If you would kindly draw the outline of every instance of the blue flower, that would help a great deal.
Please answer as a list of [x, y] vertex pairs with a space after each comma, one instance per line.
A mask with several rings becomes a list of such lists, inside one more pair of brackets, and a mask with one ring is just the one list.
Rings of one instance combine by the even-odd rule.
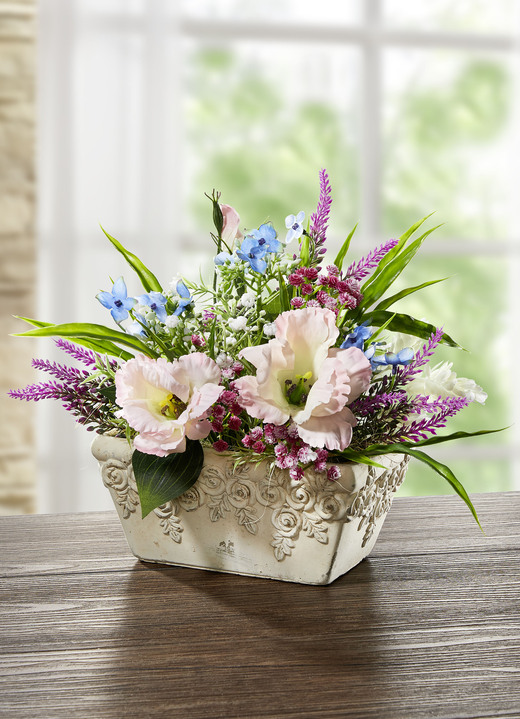
[[282, 251], [282, 244], [276, 239], [277, 235], [276, 231], [271, 223], [265, 223], [260, 226], [258, 230], [253, 230], [248, 234], [256, 240], [259, 246], [267, 248], [265, 252], [271, 252], [276, 253]]
[[267, 267], [267, 263], [263, 258], [269, 253], [276, 253], [282, 250], [282, 245], [276, 238], [276, 232], [271, 223], [267, 223], [260, 226], [259, 230], [253, 230], [243, 241], [239, 250], [237, 250], [237, 256], [241, 259], [248, 262], [251, 268], [255, 271], [264, 274]]
[[135, 321], [130, 324], [126, 327], [126, 332], [135, 336], [147, 337], [148, 336], [143, 325], [148, 326], [146, 319], [141, 315], [135, 312], [134, 315]]
[[290, 242], [294, 239], [299, 239], [303, 233], [303, 221], [305, 217], [305, 213], [302, 209], [297, 216], [292, 214], [286, 217], [285, 221], [288, 231], [286, 237], [286, 243]]
[[236, 261], [234, 256], [228, 253], [223, 251], [218, 254], [218, 255], [214, 257], [214, 261], [215, 265], [224, 265], [228, 264], [234, 265]]
[[149, 306], [151, 310], [155, 313], [158, 319], [163, 322], [165, 321], [167, 316], [165, 306], [167, 300], [165, 296], [160, 293], [153, 291], [142, 295], [137, 298], [141, 305]]
[[363, 350], [365, 341], [372, 336], [373, 332], [367, 325], [368, 323], [366, 322], [356, 327], [353, 332], [349, 334], [341, 345], [341, 349], [346, 349], [350, 347], [356, 347]]
[[373, 357], [370, 359], [373, 370], [381, 366], [391, 366], [394, 373], [399, 365], [407, 365], [411, 363], [414, 358], [414, 351], [410, 348], [404, 348], [397, 353], [387, 353], [377, 357]]
[[192, 299], [189, 291], [185, 284], [180, 279], [177, 283], [176, 290], [180, 298], [178, 305], [173, 315], [179, 315], [192, 303]]
[[116, 323], [120, 323], [128, 317], [129, 310], [134, 306], [136, 299], [127, 297], [127, 291], [126, 284], [121, 276], [114, 283], [111, 292], [99, 292], [96, 296], [99, 302], [106, 308], [111, 310], [111, 314]]

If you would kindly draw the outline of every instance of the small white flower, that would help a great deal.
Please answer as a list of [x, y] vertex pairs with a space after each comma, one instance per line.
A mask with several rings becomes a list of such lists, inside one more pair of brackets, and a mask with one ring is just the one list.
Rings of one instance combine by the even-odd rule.
[[228, 322], [228, 325], [230, 329], [237, 332], [246, 330], [247, 324], [247, 318], [244, 316], [239, 316], [235, 318], [231, 318]]
[[266, 323], [264, 326], [263, 331], [266, 336], [274, 336], [276, 332], [276, 328], [275, 323]]
[[231, 347], [235, 345], [237, 340], [233, 337], [231, 336], [226, 339], [226, 342], [229, 347]]
[[181, 275], [176, 274], [172, 279], [169, 284], [169, 286], [171, 289], [171, 294], [176, 296], [178, 294], [177, 291], [177, 286], [178, 282], [182, 279]]
[[252, 307], [254, 306], [256, 301], [256, 297], [254, 293], [249, 293], [245, 292], [240, 298], [238, 304], [243, 307]]
[[167, 328], [172, 329], [173, 329], [178, 326], [181, 321], [180, 317], [175, 315], [168, 315], [164, 323]]
[[303, 232], [303, 221], [305, 217], [305, 213], [302, 209], [296, 216], [292, 214], [286, 217], [285, 223], [288, 231], [286, 237], [286, 244], [290, 243], [294, 239], [299, 239]]
[[217, 356], [216, 361], [217, 365], [222, 368], [225, 367], [229, 367], [233, 362], [233, 360], [230, 355], [227, 354], [223, 352]]

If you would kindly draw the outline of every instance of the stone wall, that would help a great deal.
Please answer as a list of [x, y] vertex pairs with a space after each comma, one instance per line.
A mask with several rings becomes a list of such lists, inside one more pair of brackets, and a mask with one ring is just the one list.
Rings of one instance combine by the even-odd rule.
[[30, 513], [35, 511], [35, 472], [33, 419], [35, 406], [6, 397], [7, 389], [21, 387], [36, 380], [30, 361], [36, 349], [36, 341], [23, 338], [8, 337], [9, 333], [19, 331], [25, 325], [11, 315], [34, 316], [36, 280], [35, 217], [35, 0], [0, 1], [0, 308], [0, 514]]

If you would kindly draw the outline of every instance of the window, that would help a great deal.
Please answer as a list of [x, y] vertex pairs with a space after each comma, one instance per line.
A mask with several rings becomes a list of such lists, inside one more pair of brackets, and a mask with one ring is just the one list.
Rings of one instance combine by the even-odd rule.
[[[211, 268], [210, 207], [203, 194], [216, 186], [239, 211], [245, 226], [254, 227], [269, 217], [281, 228], [285, 215], [303, 208], [311, 212], [317, 200], [317, 171], [324, 166], [329, 170], [335, 198], [329, 244], [331, 255], [357, 220], [361, 222], [351, 251], [357, 255], [403, 230], [429, 211], [437, 211], [431, 222], [445, 224], [435, 232], [403, 282], [416, 285], [426, 277], [450, 277], [399, 307], [442, 324], [470, 353], [439, 352], [439, 359], [455, 359], [458, 374], [476, 379], [491, 395], [486, 405], [467, 408], [450, 427], [458, 429], [516, 425], [505, 433], [448, 445], [435, 455], [448, 461], [469, 491], [505, 490], [520, 486], [519, 391], [513, 380], [517, 353], [514, 308], [519, 306], [520, 230], [515, 208], [518, 179], [518, 13], [515, 1], [407, 3], [403, 0], [369, 0], [354, 2], [276, 0], [260, 3], [219, 0], [173, 3], [162, 0], [76, 0], [65, 7], [56, 0], [42, 0], [40, 16], [40, 163], [41, 317], [55, 321], [108, 319], [93, 295], [126, 270], [105, 242], [97, 222], [145, 258], [166, 284], [177, 273], [192, 275], [199, 264]], [[56, 406], [42, 410], [42, 511], [72, 511], [111, 507], [93, 468], [84, 431]], [[412, 467], [402, 492], [422, 494], [447, 493], [443, 481], [420, 466]], [[67, 486], [53, 486], [64, 474], [55, 464], [59, 446], [67, 446]]]

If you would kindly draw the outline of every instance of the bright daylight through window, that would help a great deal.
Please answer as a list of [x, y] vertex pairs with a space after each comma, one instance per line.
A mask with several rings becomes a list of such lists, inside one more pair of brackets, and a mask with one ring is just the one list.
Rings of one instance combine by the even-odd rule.
[[[41, 317], [61, 322], [105, 317], [91, 290], [105, 287], [107, 275], [115, 279], [122, 273], [100, 230], [98, 222], [152, 266], [171, 272], [196, 280], [199, 264], [211, 271], [207, 193], [216, 188], [239, 211], [244, 227], [253, 228], [268, 220], [281, 229], [291, 208], [313, 210], [317, 201], [316, 179], [319, 169], [327, 167], [334, 195], [329, 242], [332, 257], [345, 239], [343, 230], [360, 223], [353, 242], [356, 257], [400, 233], [430, 211], [443, 226], [427, 240], [410, 276], [405, 274], [397, 290], [432, 279], [449, 279], [402, 301], [398, 310], [438, 323], [469, 352], [439, 349], [437, 361], [455, 361], [458, 375], [473, 378], [490, 394], [485, 406], [471, 405], [452, 422], [451, 430], [513, 426], [510, 430], [439, 449], [435, 456], [448, 462], [470, 493], [520, 488], [520, 390], [513, 377], [518, 352], [514, 308], [520, 306], [520, 229], [516, 207], [519, 182], [518, 93], [519, 39], [518, 4], [512, 0], [411, 3], [400, 0], [321, 1], [267, 0], [261, 3], [218, 0], [174, 3], [163, 0], [72, 0], [64, 7], [56, 0], [40, 1], [40, 164]], [[88, 440], [56, 406], [44, 406], [42, 410], [42, 511], [92, 510], [111, 506], [103, 488], [92, 488]], [[446, 484], [414, 462], [403, 490], [409, 494], [446, 493]], [[73, 484], [55, 491], [54, 447], [65, 445]]]

